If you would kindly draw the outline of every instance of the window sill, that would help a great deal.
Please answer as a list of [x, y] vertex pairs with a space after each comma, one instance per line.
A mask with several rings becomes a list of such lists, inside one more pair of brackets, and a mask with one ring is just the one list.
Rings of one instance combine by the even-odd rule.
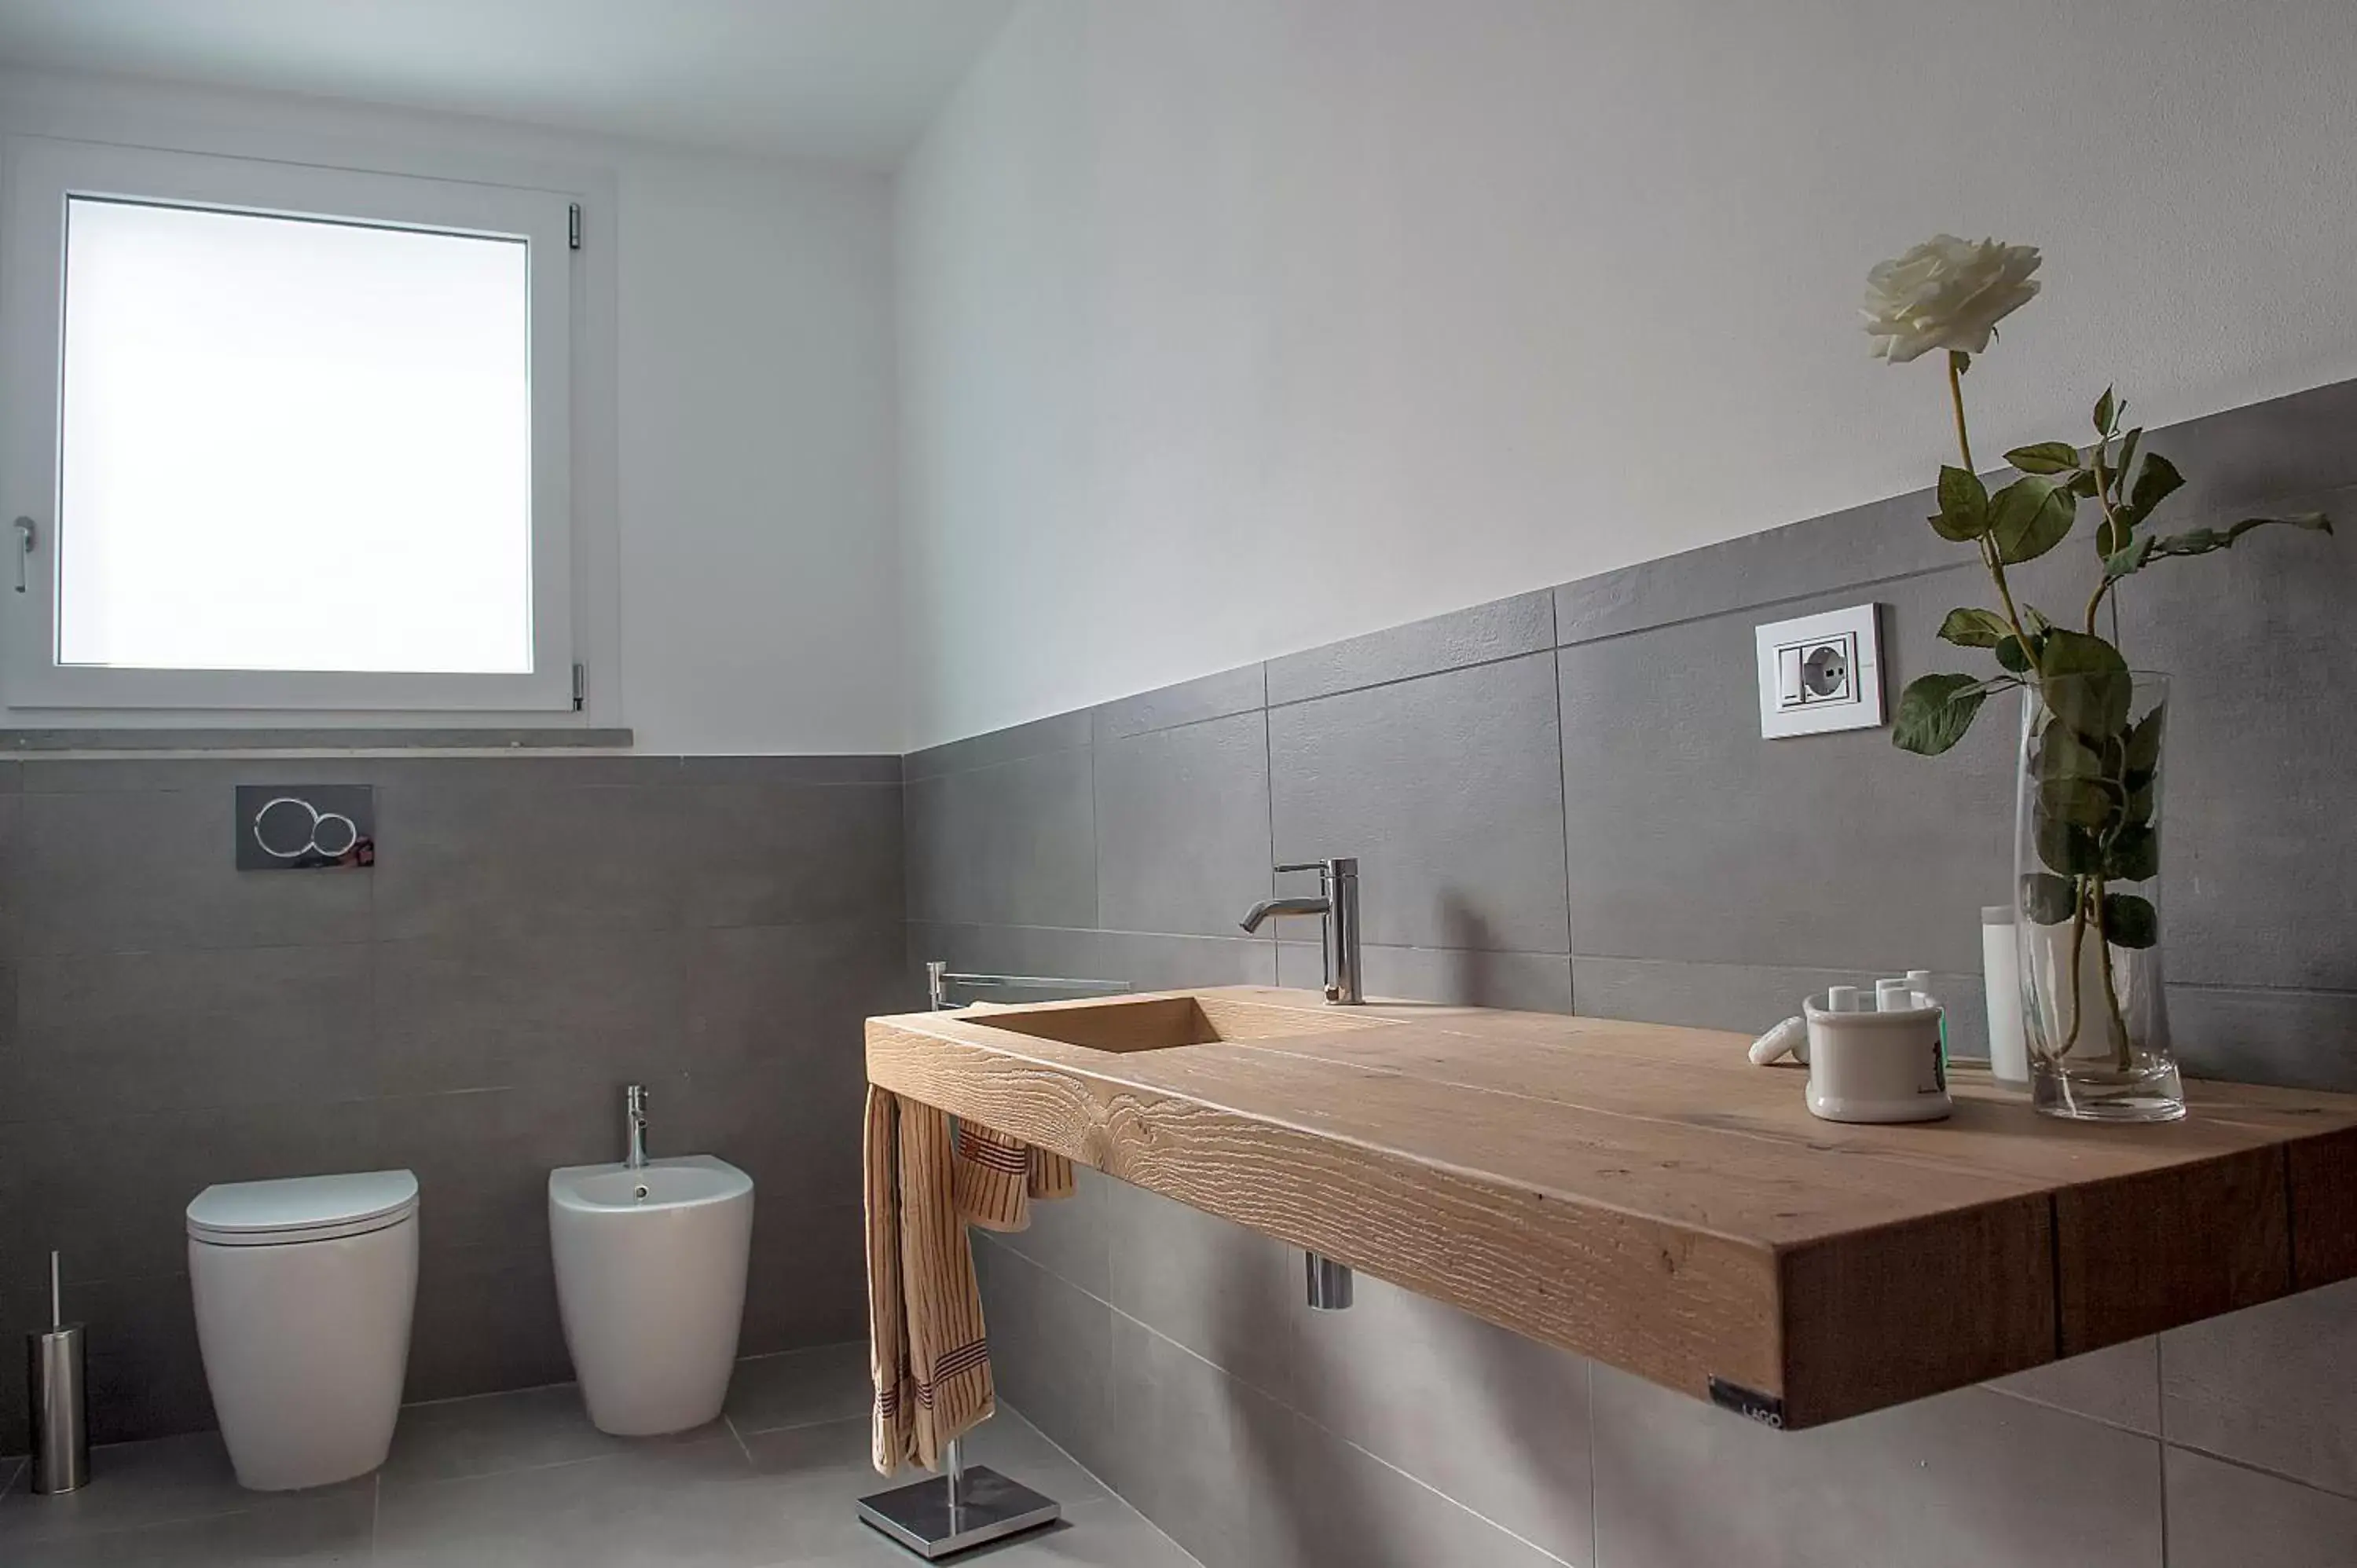
[[56, 753], [402, 752], [629, 751], [634, 746], [634, 731], [624, 727], [289, 727], [216, 728], [119, 727], [101, 728], [23, 728], [0, 730], [0, 756], [48, 755]]

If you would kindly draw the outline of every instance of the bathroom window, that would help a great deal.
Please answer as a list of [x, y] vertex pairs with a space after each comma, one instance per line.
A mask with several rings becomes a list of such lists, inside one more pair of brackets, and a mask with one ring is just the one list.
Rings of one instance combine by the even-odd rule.
[[570, 201], [550, 193], [238, 159], [27, 139], [13, 145], [7, 241], [7, 518], [24, 520], [4, 536], [8, 703], [34, 708], [533, 710], [573, 706], [567, 473]]

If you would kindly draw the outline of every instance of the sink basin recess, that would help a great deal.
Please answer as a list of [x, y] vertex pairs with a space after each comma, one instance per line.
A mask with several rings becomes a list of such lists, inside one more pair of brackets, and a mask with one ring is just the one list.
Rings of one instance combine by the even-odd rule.
[[1384, 1025], [1386, 1021], [1355, 1015], [1346, 1009], [1290, 1007], [1213, 995], [1181, 994], [976, 1014], [972, 1021], [990, 1027], [1108, 1052], [1125, 1053], [1234, 1042], [1318, 1036]]

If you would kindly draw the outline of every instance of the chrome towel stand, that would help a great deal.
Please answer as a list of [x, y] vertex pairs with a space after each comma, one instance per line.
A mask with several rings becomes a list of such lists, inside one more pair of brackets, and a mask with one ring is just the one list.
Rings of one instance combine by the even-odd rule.
[[[985, 1466], [967, 1466], [962, 1436], [948, 1443], [940, 1475], [863, 1498], [857, 1503], [861, 1520], [928, 1562], [1053, 1523], [1061, 1518], [1060, 1503]], [[953, 993], [959, 991], [1036, 993], [1038, 999], [1122, 993], [1132, 989], [1126, 983], [1059, 977], [953, 972], [943, 961], [931, 961], [926, 964], [931, 1008], [952, 1011], [961, 1004]]]

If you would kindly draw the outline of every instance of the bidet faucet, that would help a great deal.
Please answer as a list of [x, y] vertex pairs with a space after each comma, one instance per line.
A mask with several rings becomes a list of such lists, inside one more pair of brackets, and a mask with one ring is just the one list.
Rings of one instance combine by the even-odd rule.
[[1359, 1004], [1364, 1001], [1361, 975], [1358, 862], [1354, 857], [1340, 857], [1318, 862], [1281, 865], [1274, 868], [1278, 873], [1317, 871], [1320, 878], [1320, 897], [1272, 898], [1255, 905], [1242, 922], [1243, 929], [1252, 934], [1271, 916], [1320, 916], [1325, 1000], [1330, 1004]]
[[643, 1169], [648, 1164], [645, 1144], [647, 1095], [643, 1085], [630, 1084], [626, 1087], [625, 1131], [627, 1144], [625, 1167], [633, 1170]]

